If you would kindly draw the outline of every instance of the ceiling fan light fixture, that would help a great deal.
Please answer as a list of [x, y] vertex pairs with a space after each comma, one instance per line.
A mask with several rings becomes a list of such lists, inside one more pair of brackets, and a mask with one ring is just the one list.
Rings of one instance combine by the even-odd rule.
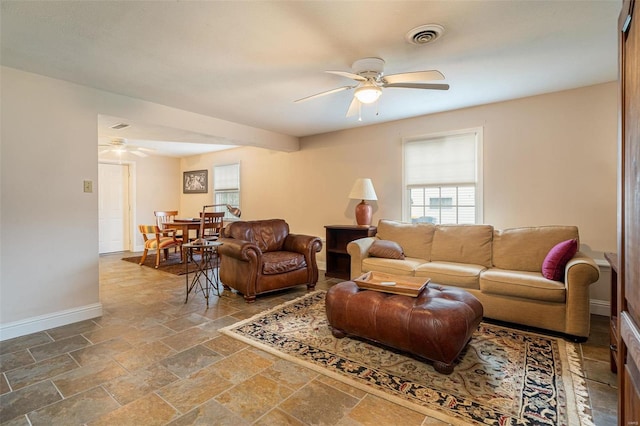
[[379, 98], [382, 93], [382, 89], [380, 87], [373, 85], [365, 85], [360, 87], [355, 90], [354, 95], [358, 101], [364, 104], [369, 104], [375, 102]]

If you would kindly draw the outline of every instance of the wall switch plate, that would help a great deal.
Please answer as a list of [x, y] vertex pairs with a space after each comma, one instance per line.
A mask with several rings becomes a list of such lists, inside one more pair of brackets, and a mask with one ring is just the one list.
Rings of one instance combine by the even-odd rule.
[[92, 182], [91, 180], [84, 180], [84, 192], [87, 193], [93, 193]]

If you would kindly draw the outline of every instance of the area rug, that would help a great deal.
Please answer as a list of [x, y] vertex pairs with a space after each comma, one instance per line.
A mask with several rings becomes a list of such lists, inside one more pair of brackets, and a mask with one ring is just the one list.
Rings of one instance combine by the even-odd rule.
[[[166, 260], [161, 261], [157, 269], [155, 267], [155, 252], [152, 254], [148, 255], [144, 262], [143, 266], [166, 272], [176, 275], [182, 275], [186, 273], [184, 264], [180, 258], [180, 254], [171, 252]], [[130, 257], [122, 258], [122, 260], [138, 264], [143, 256], [134, 256]], [[195, 272], [196, 267], [192, 262], [187, 265], [189, 273]], [[195, 261], [200, 261], [200, 255], [194, 254]]]
[[224, 334], [398, 404], [451, 424], [506, 425], [593, 425], [588, 395], [576, 345], [558, 338], [521, 331], [483, 322], [472, 338], [451, 375], [438, 374], [429, 362], [355, 338], [338, 339], [332, 336], [325, 312], [325, 291], [316, 291], [219, 330]]

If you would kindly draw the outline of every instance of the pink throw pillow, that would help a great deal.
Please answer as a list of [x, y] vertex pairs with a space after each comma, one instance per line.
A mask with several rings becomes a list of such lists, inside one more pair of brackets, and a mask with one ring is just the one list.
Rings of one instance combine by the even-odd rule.
[[542, 267], [542, 273], [545, 278], [556, 281], [563, 281], [564, 279], [565, 268], [567, 263], [577, 252], [577, 239], [571, 239], [559, 243], [552, 248], [544, 259]]

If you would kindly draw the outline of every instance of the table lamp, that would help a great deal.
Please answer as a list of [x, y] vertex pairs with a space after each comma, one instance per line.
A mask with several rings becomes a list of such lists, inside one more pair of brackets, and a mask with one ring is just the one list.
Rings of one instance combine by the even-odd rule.
[[355, 182], [349, 196], [350, 199], [359, 199], [362, 201], [356, 206], [355, 210], [356, 224], [362, 226], [367, 226], [371, 225], [372, 215], [372, 206], [364, 200], [378, 200], [371, 179], [367, 178], [358, 178]]
[[205, 212], [207, 208], [213, 208], [221, 206], [225, 206], [230, 214], [239, 218], [241, 217], [241, 210], [228, 204], [216, 204], [212, 205], [204, 205], [203, 208], [203, 213]]

